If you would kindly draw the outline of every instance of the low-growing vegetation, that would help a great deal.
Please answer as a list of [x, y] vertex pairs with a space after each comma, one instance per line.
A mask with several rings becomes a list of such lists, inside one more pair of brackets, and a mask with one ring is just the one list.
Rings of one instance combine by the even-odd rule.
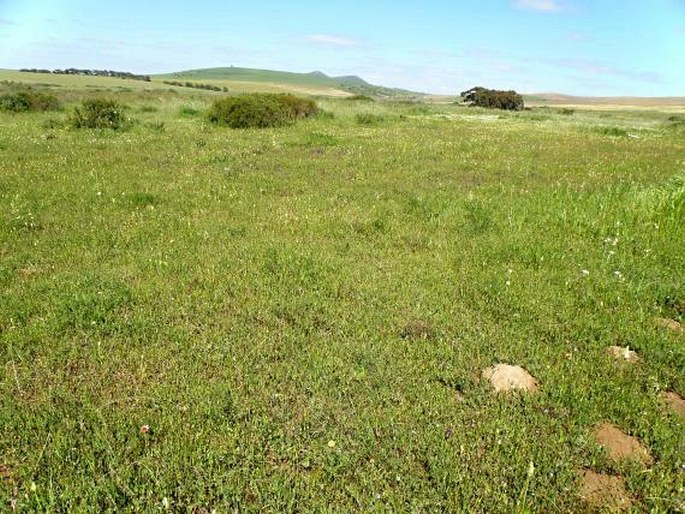
[[247, 94], [234, 97], [225, 97], [214, 101], [208, 113], [208, 119], [213, 123], [234, 128], [256, 128], [279, 127], [293, 122], [299, 119], [315, 116], [319, 110], [316, 104], [313, 100], [301, 98], [290, 94]]
[[115, 100], [103, 98], [84, 99], [81, 106], [75, 108], [70, 117], [70, 124], [75, 128], [104, 129], [112, 129], [116, 130], [126, 128], [130, 121], [125, 117], [124, 112], [125, 107]]
[[[500, 512], [683, 512], [685, 260], [685, 151], [678, 113], [612, 109], [610, 117], [584, 107], [567, 116], [557, 108], [510, 112], [436, 104], [252, 95], [221, 98], [159, 85], [159, 90], [110, 91], [104, 100], [85, 87], [52, 91], [72, 114], [0, 111], [0, 454], [0, 507], [10, 512]], [[222, 130], [206, 120], [221, 126], [277, 126], [268, 130]], [[126, 127], [130, 130], [67, 130], [64, 123], [80, 127]]]
[[31, 90], [27, 90], [10, 93], [0, 95], [0, 110], [17, 113], [21, 112], [38, 111], [55, 111], [61, 109], [61, 104], [55, 96], [47, 93]]

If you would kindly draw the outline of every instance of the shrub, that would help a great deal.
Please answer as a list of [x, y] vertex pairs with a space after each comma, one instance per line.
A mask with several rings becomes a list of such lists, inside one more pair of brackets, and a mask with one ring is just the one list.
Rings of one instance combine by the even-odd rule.
[[226, 97], [218, 99], [213, 103], [208, 113], [208, 119], [213, 123], [228, 126], [232, 128], [262, 128], [282, 126], [301, 118], [309, 117], [318, 113], [318, 107], [314, 101], [293, 96], [289, 94], [256, 94], [243, 95], [235, 97]]
[[368, 126], [377, 124], [383, 121], [385, 117], [371, 113], [358, 113], [356, 116], [356, 120], [359, 125], [364, 125]]
[[83, 100], [81, 109], [76, 108], [70, 119], [71, 125], [76, 128], [108, 128], [117, 130], [123, 128], [128, 124], [126, 119], [123, 115], [124, 106], [113, 100], [101, 98]]
[[33, 91], [21, 91], [16, 93], [11, 93], [0, 96], [0, 110], [15, 112], [42, 111], [50, 111], [59, 110], [61, 107], [60, 103], [56, 97], [49, 94]]
[[362, 94], [355, 94], [353, 95], [345, 98], [345, 100], [350, 101], [358, 101], [373, 102], [376, 100], [370, 96]]
[[286, 106], [294, 119], [298, 119], [310, 117], [316, 115], [319, 109], [316, 103], [312, 100], [299, 97], [289, 94], [283, 94], [281, 95], [276, 95], [278, 100]]
[[475, 87], [471, 89], [463, 92], [460, 95], [466, 102], [473, 106], [489, 108], [495, 108], [507, 110], [524, 110], [524, 101], [521, 95], [512, 90], [508, 91], [492, 90], [481, 87]]

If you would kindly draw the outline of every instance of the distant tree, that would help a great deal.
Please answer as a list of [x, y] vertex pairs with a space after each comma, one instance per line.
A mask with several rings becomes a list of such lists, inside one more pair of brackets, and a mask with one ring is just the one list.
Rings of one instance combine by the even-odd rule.
[[522, 96], [515, 91], [511, 90], [507, 91], [495, 90], [488, 89], [483, 87], [478, 86], [462, 92], [461, 91], [460, 95], [465, 103], [475, 106], [489, 108], [494, 108], [508, 110], [524, 110], [524, 101]]

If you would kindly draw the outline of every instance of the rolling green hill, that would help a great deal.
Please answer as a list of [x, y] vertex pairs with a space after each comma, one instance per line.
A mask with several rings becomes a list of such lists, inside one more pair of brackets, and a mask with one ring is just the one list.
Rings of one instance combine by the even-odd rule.
[[409, 98], [422, 96], [422, 93], [415, 92], [401, 89], [384, 87], [370, 84], [358, 76], [349, 76], [331, 77], [319, 71], [307, 73], [301, 73], [234, 67], [219, 67], [215, 68], [188, 70], [153, 76], [159, 79], [168, 79], [196, 81], [227, 81], [261, 83], [286, 85], [310, 88], [332, 88], [355, 94], [363, 94], [382, 97], [404, 97]]

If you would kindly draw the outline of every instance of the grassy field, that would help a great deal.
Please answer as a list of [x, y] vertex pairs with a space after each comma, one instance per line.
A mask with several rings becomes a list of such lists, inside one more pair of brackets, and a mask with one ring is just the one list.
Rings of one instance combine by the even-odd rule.
[[[660, 111], [564, 111], [552, 108], [504, 114], [457, 106], [320, 99], [320, 106], [331, 114], [279, 129], [235, 130], [212, 127], [203, 118], [211, 93], [130, 82], [131, 90], [109, 93], [128, 105], [126, 115], [136, 120], [127, 131], [69, 129], [64, 120], [82, 96], [99, 95], [77, 81], [53, 90], [67, 103], [63, 112], [0, 115], [0, 497], [3, 510], [59, 512], [522, 512], [576, 512], [617, 506], [612, 496], [598, 502], [584, 494], [583, 476], [590, 470], [620, 479], [625, 499], [617, 508], [660, 512], [685, 510], [685, 420], [669, 407], [664, 392], [685, 396], [685, 333], [676, 324], [685, 320], [685, 133], [682, 120]], [[538, 380], [536, 393], [494, 394], [481, 371], [499, 362], [522, 366]], [[601, 423], [610, 423], [639, 440], [653, 461], [615, 460], [594, 436]], [[614, 344], [637, 352], [637, 363], [618, 362], [606, 349]]]
[[[60, 92], [64, 95], [74, 91], [96, 93], [145, 93], [149, 94], [174, 92], [188, 96], [188, 88], [165, 84], [164, 81], [173, 80], [182, 82], [189, 81], [194, 83], [209, 84], [222, 87], [228, 87], [232, 94], [251, 92], [291, 92], [299, 94], [338, 97], [350, 96], [352, 94], [337, 88], [331, 79], [323, 80], [315, 76], [308, 76], [304, 74], [293, 74], [282, 72], [269, 72], [259, 73], [259, 70], [246, 70], [246, 74], [224, 75], [201, 69], [198, 73], [173, 74], [153, 76], [150, 82], [135, 80], [94, 76], [90, 77], [71, 75], [33, 73], [8, 70], [0, 70], [0, 81], [18, 82], [35, 87], [48, 89], [54, 92]], [[191, 93], [196, 96], [212, 96], [214, 92], [194, 88]]]

